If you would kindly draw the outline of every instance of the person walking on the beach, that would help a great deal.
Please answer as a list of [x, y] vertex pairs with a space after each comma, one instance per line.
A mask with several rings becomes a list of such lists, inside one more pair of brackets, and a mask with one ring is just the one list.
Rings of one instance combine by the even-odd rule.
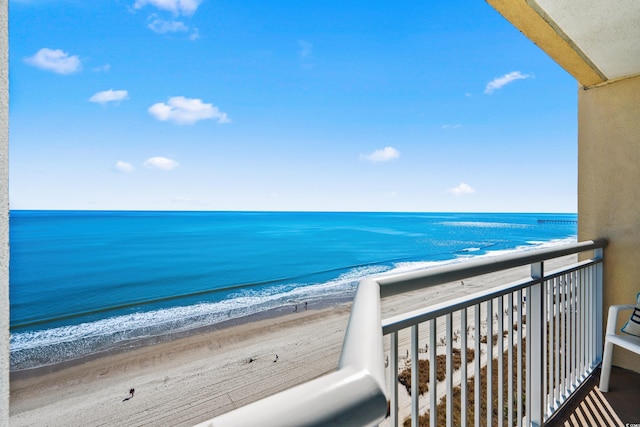
[[279, 358], [277, 354], [276, 353], [275, 358], [273, 362], [277, 362]]

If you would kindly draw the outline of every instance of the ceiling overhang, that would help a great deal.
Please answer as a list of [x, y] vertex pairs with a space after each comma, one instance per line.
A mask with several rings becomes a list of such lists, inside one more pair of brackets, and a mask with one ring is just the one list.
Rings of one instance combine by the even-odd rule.
[[577, 79], [581, 86], [594, 86], [634, 76], [640, 75], [640, 0], [485, 0], [568, 72]]

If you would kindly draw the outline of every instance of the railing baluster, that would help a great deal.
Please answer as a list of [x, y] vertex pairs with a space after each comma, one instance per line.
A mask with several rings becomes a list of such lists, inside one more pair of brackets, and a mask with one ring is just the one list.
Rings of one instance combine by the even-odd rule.
[[576, 389], [578, 384], [576, 353], [577, 349], [577, 331], [578, 333], [577, 324], [577, 279], [576, 272], [572, 272], [571, 275], [572, 280], [571, 283], [571, 299], [572, 303], [571, 320], [572, 327], [571, 334], [572, 339], [571, 348], [572, 391]]
[[531, 377], [532, 379], [531, 370], [532, 369], [531, 362], [532, 348], [531, 325], [531, 319], [532, 315], [530, 307], [531, 307], [531, 295], [530, 288], [527, 288], [526, 293], [526, 304], [525, 308], [526, 316], [526, 357], [525, 362], [526, 360], [525, 382], [526, 386], [525, 390], [526, 396], [525, 400], [526, 402], [525, 406], [526, 410], [526, 424], [530, 426], [532, 422], [531, 413]]
[[498, 346], [497, 354], [498, 366], [498, 426], [501, 427], [504, 425], [504, 388], [503, 383], [504, 377], [503, 373], [504, 363], [504, 337], [503, 333], [504, 329], [504, 296], [499, 296], [498, 301], [497, 316], [498, 322], [497, 326]]
[[583, 363], [583, 368], [586, 373], [589, 369], [590, 360], [589, 349], [589, 324], [591, 316], [587, 315], [589, 308], [589, 302], [590, 298], [588, 289], [589, 277], [586, 271], [582, 269], [581, 273], [584, 282], [583, 285], [583, 304], [584, 318], [582, 328], [584, 338]]
[[553, 401], [550, 397], [549, 389], [551, 384], [550, 377], [552, 373], [550, 366], [552, 359], [551, 352], [553, 347], [550, 341], [549, 325], [552, 314], [550, 307], [553, 301], [550, 289], [553, 287], [553, 280], [545, 280], [541, 288], [545, 298], [545, 303], [543, 309], [543, 316], [542, 323], [544, 335], [543, 341], [545, 344], [545, 349], [543, 357], [544, 362], [544, 374], [542, 391], [543, 395], [543, 405], [542, 410], [545, 415], [551, 412], [550, 409]]
[[574, 279], [573, 274], [569, 274], [569, 279], [567, 287], [567, 300], [568, 304], [567, 319], [568, 328], [567, 339], [568, 337], [567, 346], [567, 360], [568, 382], [568, 393], [571, 393], [574, 389], [573, 375], [574, 373], [572, 368], [573, 364], [572, 360], [573, 358], [574, 331], [573, 306], [573, 281]]
[[523, 321], [522, 323], [523, 316], [522, 312], [523, 306], [523, 290], [518, 290], [516, 294], [517, 298], [517, 346], [518, 350], [517, 361], [517, 405], [518, 427], [521, 427], [523, 423], [523, 410], [522, 406], [523, 398], [523, 392], [522, 387], [524, 378], [522, 369], [523, 355], [524, 351], [523, 344]]
[[[596, 337], [596, 333], [601, 333], [601, 329], [602, 325], [598, 325], [597, 315], [592, 317], [590, 324], [590, 337], [589, 337], [591, 353], [590, 354], [590, 359], [592, 362], [590, 368], [594, 368], [595, 364], [599, 363], [600, 359], [597, 355], [602, 349], [596, 350], [599, 345], [597, 342], [602, 337]], [[589, 282], [590, 308], [594, 314], [596, 309], [601, 311], [601, 305], [597, 301], [597, 296], [598, 290], [596, 285], [597, 277], [597, 270], [599, 266], [591, 266], [588, 270], [590, 280]]]
[[481, 385], [481, 365], [480, 338], [481, 332], [480, 324], [481, 312], [480, 314], [481, 307], [479, 303], [474, 306], [474, 347], [475, 351], [474, 382], [474, 425], [479, 427], [480, 423], [481, 411], [480, 393]]
[[449, 312], [446, 316], [446, 357], [446, 423], [448, 427], [453, 427], [453, 354], [453, 339], [452, 341], [453, 333], [452, 318], [453, 314]]
[[572, 309], [571, 290], [572, 283], [571, 282], [571, 275], [569, 275], [569, 278], [566, 283], [566, 327], [567, 335], [566, 333], [567, 341], [566, 339], [565, 358], [566, 369], [567, 391], [567, 395], [571, 394], [572, 388], [571, 356], [572, 331], [571, 314]]
[[555, 348], [555, 337], [556, 303], [556, 294], [558, 287], [558, 279], [557, 277], [549, 281], [549, 294], [547, 319], [548, 325], [547, 327], [549, 332], [547, 339], [549, 340], [549, 387], [549, 408], [556, 408], [558, 401], [556, 397], [555, 370], [556, 355]]
[[430, 372], [429, 393], [430, 403], [429, 407], [430, 411], [430, 427], [436, 427], [437, 423], [437, 378], [436, 380], [437, 368], [436, 342], [437, 334], [437, 319], [435, 318], [429, 321], [430, 330], [429, 331], [429, 338], [430, 342], [429, 349], [429, 356], [430, 364], [429, 362]]
[[567, 396], [571, 393], [573, 389], [572, 372], [571, 368], [572, 346], [572, 336], [573, 332], [572, 317], [572, 278], [570, 273], [569, 275], [569, 279], [567, 282], [567, 290], [566, 288], [567, 296], [566, 300], [567, 302], [566, 320], [567, 326], [567, 330], [566, 355], [565, 360], [567, 372]]
[[507, 348], [508, 366], [507, 378], [508, 384], [508, 425], [513, 427], [513, 399], [514, 401], [513, 392], [513, 383], [514, 379], [513, 370], [513, 331], [514, 317], [513, 294], [511, 291], [508, 295], [508, 314], [507, 318], [508, 324], [508, 344]]
[[592, 315], [588, 315], [590, 308], [590, 293], [589, 289], [590, 277], [588, 273], [588, 269], [584, 269], [580, 271], [583, 282], [582, 290], [583, 298], [582, 296], [583, 303], [582, 310], [585, 312], [583, 322], [581, 329], [582, 329], [584, 343], [583, 356], [583, 368], [585, 372], [589, 372], [590, 368], [591, 357], [590, 350], [591, 343], [589, 338], [590, 328], [589, 326], [591, 321]]
[[416, 324], [411, 327], [411, 419], [412, 427], [419, 427], [419, 372], [418, 349], [418, 324]]
[[584, 329], [585, 315], [585, 304], [584, 281], [584, 275], [579, 271], [577, 272], [578, 290], [578, 316], [577, 333], [579, 337], [578, 354], [578, 366], [577, 368], [580, 373], [580, 381], [584, 380], [585, 376], [584, 374], [585, 370], [585, 333]]
[[[592, 333], [593, 335], [593, 316], [587, 317], [584, 327], [587, 336], [586, 343], [586, 354], [587, 358], [586, 365], [586, 369], [589, 370], [593, 367], [591, 365], [594, 355], [592, 350], [593, 346]], [[588, 312], [592, 313], [593, 308], [593, 289], [591, 285], [593, 278], [591, 269], [589, 268], [583, 271], [587, 281], [585, 288], [585, 307]]]
[[398, 332], [396, 330], [390, 334], [390, 363], [389, 367], [390, 377], [390, 408], [391, 412], [390, 413], [391, 422], [393, 427], [398, 427], [398, 389], [399, 385], [398, 378]]
[[569, 395], [571, 390], [570, 385], [570, 358], [569, 360], [570, 352], [571, 329], [570, 320], [570, 278], [565, 281], [564, 317], [564, 323], [565, 339], [563, 344], [564, 346], [564, 358], [563, 363], [565, 371], [564, 378], [565, 383], [564, 394], [565, 398]]
[[554, 316], [555, 322], [555, 336], [554, 343], [555, 367], [554, 390], [554, 394], [556, 405], [561, 401], [561, 343], [560, 339], [561, 319], [562, 289], [562, 284], [565, 276], [562, 276], [556, 279], [555, 300]]
[[[593, 324], [594, 321], [593, 316], [588, 316], [585, 325], [585, 331], [587, 335], [587, 370], [592, 368], [591, 364], [594, 359], [593, 347], [594, 343], [592, 335], [594, 333]], [[586, 278], [585, 295], [586, 299], [585, 306], [587, 311], [591, 313], [594, 308], [593, 299], [594, 296], [593, 291], [593, 271], [591, 267], [583, 271]]]
[[560, 396], [561, 400], [564, 400], [566, 393], [566, 366], [565, 362], [566, 348], [566, 331], [567, 333], [566, 324], [566, 283], [567, 281], [566, 276], [561, 285], [561, 300], [559, 317], [560, 329], [560, 339], [559, 348], [560, 357], [559, 361], [560, 367]]
[[468, 331], [467, 320], [467, 308], [463, 308], [460, 312], [461, 336], [461, 392], [461, 421], [464, 425], [467, 421], [467, 395], [468, 389], [467, 384], [468, 378], [467, 367], [467, 335]]
[[486, 303], [486, 319], [487, 325], [486, 342], [487, 340], [486, 349], [487, 358], [486, 367], [487, 376], [486, 374], [487, 390], [486, 404], [487, 410], [486, 417], [488, 426], [493, 426], [492, 420], [493, 410], [492, 406], [493, 390], [493, 347], [493, 308], [492, 299], [489, 299]]

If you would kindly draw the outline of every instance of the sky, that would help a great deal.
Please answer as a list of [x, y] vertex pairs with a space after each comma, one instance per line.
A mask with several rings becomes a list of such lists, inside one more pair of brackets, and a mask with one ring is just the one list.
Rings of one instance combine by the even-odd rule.
[[482, 0], [317, 2], [274, 0], [9, 0], [10, 88], [10, 209], [115, 210], [192, 210], [456, 212], [577, 212], [577, 81]]

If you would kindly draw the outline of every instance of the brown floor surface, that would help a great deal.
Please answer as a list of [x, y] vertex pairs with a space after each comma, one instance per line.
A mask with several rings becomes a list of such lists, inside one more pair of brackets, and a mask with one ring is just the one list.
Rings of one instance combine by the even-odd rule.
[[609, 392], [602, 394], [598, 388], [600, 369], [596, 370], [580, 389], [557, 415], [544, 425], [552, 427], [564, 426], [571, 427], [593, 427], [626, 426], [636, 423], [640, 426], [640, 374], [613, 366], [609, 386]]

